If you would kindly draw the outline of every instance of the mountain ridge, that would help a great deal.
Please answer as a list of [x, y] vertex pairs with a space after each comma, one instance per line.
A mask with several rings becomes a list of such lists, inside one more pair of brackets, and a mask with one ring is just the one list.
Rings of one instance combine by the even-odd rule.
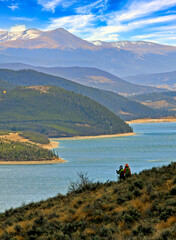
[[82, 85], [66, 79], [50, 75], [32, 70], [22, 70], [18, 71], [10, 70], [5, 69], [5, 70], [0, 69], [0, 78], [4, 81], [17, 86], [27, 86], [42, 85], [46, 86], [47, 85], [60, 87], [65, 89], [88, 97], [96, 101], [102, 105], [106, 107], [119, 116], [125, 120], [129, 120], [139, 118], [155, 117], [160, 116], [160, 114], [149, 108], [139, 103], [131, 101], [128, 99], [116, 93], [86, 86]]
[[104, 90], [106, 90], [118, 93], [125, 96], [128, 95], [139, 94], [137, 95], [142, 94], [150, 92], [161, 92], [160, 88], [149, 87], [133, 84], [114, 75], [102, 70], [96, 68], [84, 67], [73, 66], [71, 67], [45, 67], [28, 65], [20, 63], [14, 63], [10, 64], [0, 64], [0, 68], [15, 70], [31, 69], [36, 71], [41, 72], [63, 78], [72, 80], [73, 81], [82, 84], [86, 86], [97, 88]]
[[[51, 66], [51, 67], [55, 66], [68, 67], [72, 66], [89, 67], [95, 67], [107, 71], [120, 77], [131, 75], [143, 74], [160, 72], [175, 71], [176, 51], [176, 47], [168, 46], [152, 43], [152, 47], [146, 48], [143, 46], [137, 47], [129, 42], [130, 47], [120, 47], [120, 48], [112, 46], [109, 47], [97, 46], [70, 33], [66, 30], [62, 28], [44, 32], [38, 35], [34, 34], [37, 30], [36, 29], [24, 31], [24, 38], [26, 33], [32, 31], [32, 39], [18, 39], [10, 41], [0, 42], [0, 63], [21, 62], [32, 65]], [[123, 45], [126, 41], [122, 41]]]
[[3, 48], [18, 48], [35, 49], [46, 48], [53, 49], [58, 48], [62, 49], [66, 48], [71, 49], [81, 48], [86, 49], [92, 49], [96, 48], [93, 44], [74, 35], [69, 32], [63, 28], [57, 28], [57, 29], [46, 31], [41, 31], [37, 29], [31, 29], [19, 32], [10, 32], [2, 33], [2, 35], [0, 31], [0, 47]]
[[173, 71], [169, 72], [165, 72], [149, 74], [143, 74], [130, 76], [124, 77], [126, 80], [131, 82], [132, 83], [136, 84], [140, 82], [141, 83], [152, 86], [162, 86], [169, 89], [170, 90], [176, 90], [176, 71]]

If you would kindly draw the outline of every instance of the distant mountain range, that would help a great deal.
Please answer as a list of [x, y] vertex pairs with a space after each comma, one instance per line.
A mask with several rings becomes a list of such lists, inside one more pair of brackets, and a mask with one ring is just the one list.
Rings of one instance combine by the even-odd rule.
[[88, 86], [97, 88], [114, 92], [124, 95], [142, 94], [154, 92], [159, 92], [164, 91], [158, 88], [157, 88], [132, 84], [120, 78], [105, 71], [96, 68], [80, 67], [48, 67], [43, 67], [28, 65], [20, 63], [10, 63], [8, 64], [0, 64], [0, 68], [17, 70], [30, 69], [45, 73], [64, 78], [72, 80], [75, 82]]
[[152, 74], [147, 74], [137, 75], [125, 77], [126, 80], [134, 84], [142, 84], [150, 86], [161, 87], [167, 88], [170, 90], [176, 90], [176, 71], [171, 71], [173, 72], [168, 72]]
[[141, 41], [137, 42], [131, 42], [125, 41], [109, 43], [98, 41], [92, 43], [79, 38], [62, 28], [61, 28], [50, 31], [41, 31], [36, 29], [32, 29], [21, 32], [0, 32], [0, 63], [8, 63], [21, 62], [26, 64], [55, 67], [55, 66], [68, 67], [72, 66], [93, 67], [106, 71], [121, 77], [131, 75], [144, 74], [161, 72], [174, 71], [175, 69], [176, 55], [176, 47]]
[[152, 109], [137, 102], [128, 99], [116, 93], [89, 87], [73, 82], [63, 78], [50, 75], [32, 70], [23, 70], [17, 71], [4, 69], [0, 69], [0, 81], [7, 83], [6, 89], [8, 90], [9, 84], [11, 89], [11, 86], [32, 86], [41, 85], [45, 86], [47, 85], [60, 87], [65, 89], [88, 97], [96, 101], [106, 107], [113, 112], [125, 120], [140, 118], [155, 117], [159, 117], [161, 114]]
[[163, 45], [151, 42], [141, 41], [126, 41], [108, 42], [98, 41], [100, 40], [96, 41], [92, 41], [92, 43], [96, 46], [100, 46], [104, 48], [109, 48], [111, 47], [129, 51], [136, 53], [142, 56], [144, 54], [152, 53], [155, 54], [164, 54], [172, 51], [174, 52], [176, 51], [176, 47], [171, 46], [167, 45]]

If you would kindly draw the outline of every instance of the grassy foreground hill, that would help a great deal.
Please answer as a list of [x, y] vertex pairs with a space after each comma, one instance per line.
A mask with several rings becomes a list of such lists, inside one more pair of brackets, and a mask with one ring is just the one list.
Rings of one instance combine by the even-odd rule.
[[124, 181], [100, 183], [92, 183], [82, 174], [80, 175], [81, 179], [77, 185], [71, 184], [71, 191], [66, 196], [60, 195], [50, 199], [36, 203], [32, 203], [28, 205], [15, 209], [11, 209], [0, 215], [0, 240], [12, 239], [25, 240], [61, 240], [83, 240], [140, 240], [171, 240], [176, 239], [176, 169], [176, 163], [172, 163], [167, 166], [145, 170], [139, 174], [133, 174], [131, 178]]
[[66, 90], [58, 87], [39, 86], [31, 87], [21, 87], [10, 90], [6, 94], [0, 93], [0, 129], [16, 131], [33, 130], [42, 133], [51, 137], [71, 136], [80, 135], [94, 135], [111, 134], [132, 132], [131, 127], [113, 113], [103, 106], [87, 97]]

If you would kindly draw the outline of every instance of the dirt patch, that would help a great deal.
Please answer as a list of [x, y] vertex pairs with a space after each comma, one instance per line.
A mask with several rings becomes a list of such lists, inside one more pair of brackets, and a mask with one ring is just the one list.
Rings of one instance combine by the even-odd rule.
[[116, 83], [110, 79], [103, 76], [88, 76], [89, 82], [100, 83]]
[[31, 87], [26, 87], [30, 89], [34, 89], [43, 93], [48, 93], [49, 89], [51, 88], [47, 86], [29, 86]]
[[90, 127], [92, 125], [86, 124], [81, 124], [77, 123], [76, 126], [77, 126]]
[[152, 108], [158, 109], [163, 108], [165, 108], [169, 106], [169, 103], [165, 100], [159, 100], [161, 101], [156, 101], [148, 103], [144, 102], [140, 102], [144, 105]]
[[136, 123], [154, 123], [169, 122], [176, 122], [176, 118], [162, 118], [160, 119], [137, 119], [135, 120], [127, 121], [125, 122], [129, 124]]
[[69, 137], [55, 138], [55, 140], [71, 140], [86, 139], [90, 139], [105, 138], [120, 137], [133, 136], [137, 134], [133, 133], [122, 133], [120, 134], [105, 135], [91, 136], [81, 136]]
[[20, 133], [10, 133], [7, 135], [1, 135], [0, 138], [5, 139], [12, 141], [23, 142], [28, 142], [39, 146], [46, 149], [50, 149], [57, 148], [58, 146], [58, 142], [50, 140], [50, 143], [48, 144], [43, 144], [35, 143], [29, 140], [30, 139], [23, 138], [23, 137], [18, 134]]

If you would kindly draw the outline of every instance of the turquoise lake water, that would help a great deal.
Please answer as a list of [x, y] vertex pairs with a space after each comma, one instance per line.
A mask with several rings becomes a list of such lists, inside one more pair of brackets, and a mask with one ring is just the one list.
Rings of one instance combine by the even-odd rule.
[[128, 137], [107, 138], [97, 139], [71, 140], [63, 140], [59, 141], [59, 148], [55, 150], [59, 152], [59, 156], [68, 161], [66, 163], [46, 165], [0, 165], [0, 213], [12, 207], [17, 207], [21, 205], [46, 199], [55, 196], [59, 193], [65, 194], [67, 192], [70, 181], [75, 181], [78, 177], [77, 173], [86, 173], [90, 180], [95, 181], [100, 181], [104, 182], [108, 180], [116, 181], [117, 177], [115, 170], [119, 168], [119, 165], [129, 164], [133, 173], [137, 173], [143, 170], [168, 164], [173, 161], [176, 161], [176, 123], [148, 123], [143, 124], [135, 124], [131, 125], [137, 135]]

